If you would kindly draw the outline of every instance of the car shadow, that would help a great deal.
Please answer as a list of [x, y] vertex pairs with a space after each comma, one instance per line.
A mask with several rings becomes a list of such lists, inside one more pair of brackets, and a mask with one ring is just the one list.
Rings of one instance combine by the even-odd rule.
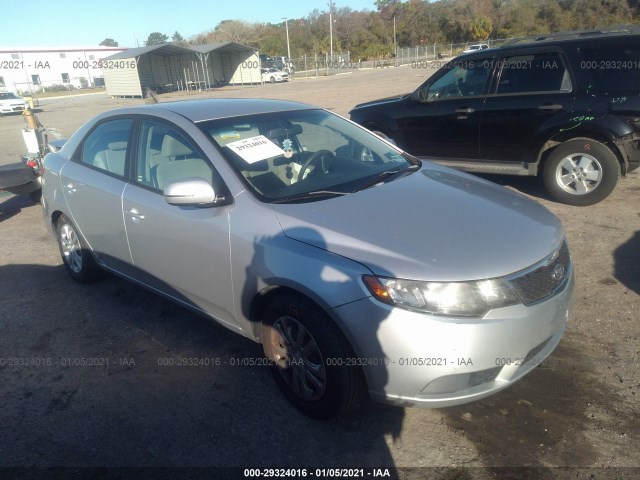
[[488, 466], [493, 478], [534, 479], [575, 478], [592, 473], [585, 467], [594, 466], [594, 460], [602, 454], [601, 447], [593, 443], [590, 432], [611, 429], [616, 432], [628, 432], [632, 436], [640, 430], [640, 420], [626, 409], [618, 408], [624, 400], [618, 392], [595, 375], [595, 359], [583, 351], [580, 340], [566, 334], [564, 339], [548, 359], [514, 385], [484, 400], [443, 410], [445, 421], [449, 428], [470, 440], [477, 450], [481, 463]]
[[9, 219], [20, 213], [23, 208], [33, 206], [34, 202], [30, 199], [29, 195], [14, 195], [10, 194], [6, 197], [0, 195], [0, 223]]
[[618, 247], [614, 252], [614, 275], [625, 287], [634, 292], [640, 294], [640, 231], [636, 231], [634, 235]]
[[336, 420], [319, 422], [301, 415], [279, 394], [266, 366], [258, 361], [263, 358], [261, 346], [129, 282], [110, 276], [95, 284], [81, 285], [70, 280], [63, 266], [25, 265], [0, 265], [0, 304], [2, 308], [0, 346], [3, 357], [30, 359], [30, 368], [1, 365], [3, 409], [0, 415], [0, 467], [123, 467], [302, 467], [376, 466], [393, 468], [393, 459], [384, 436], [398, 437], [405, 410], [365, 403], [360, 410]]

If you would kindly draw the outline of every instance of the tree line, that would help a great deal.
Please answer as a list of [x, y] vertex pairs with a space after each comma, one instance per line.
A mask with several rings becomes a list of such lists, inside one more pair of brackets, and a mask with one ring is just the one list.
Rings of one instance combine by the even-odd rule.
[[[357, 11], [348, 7], [334, 8], [331, 15], [333, 22], [333, 52], [350, 51], [353, 58], [367, 60], [391, 57], [397, 47], [480, 41], [488, 39], [509, 38], [561, 31], [600, 28], [608, 26], [640, 23], [640, 0], [445, 0], [432, 1], [420, 0], [376, 0], [376, 11]], [[284, 55], [287, 49], [285, 23], [252, 23], [239, 20], [224, 20], [210, 30], [186, 39], [176, 31], [171, 38], [172, 43], [184, 46], [224, 42], [235, 42], [253, 47], [268, 55]], [[315, 9], [304, 18], [287, 19], [291, 52], [293, 58], [305, 55], [324, 54], [330, 52], [329, 12]], [[144, 45], [154, 45], [168, 42], [170, 37], [159, 32], [152, 32]]]

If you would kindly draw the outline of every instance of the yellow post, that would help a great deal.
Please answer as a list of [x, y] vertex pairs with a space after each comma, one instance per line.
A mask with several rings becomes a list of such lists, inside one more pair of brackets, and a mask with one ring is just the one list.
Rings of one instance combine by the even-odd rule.
[[29, 95], [26, 95], [22, 98], [28, 103], [29, 107], [29, 109], [33, 110], [34, 107], [33, 96]]

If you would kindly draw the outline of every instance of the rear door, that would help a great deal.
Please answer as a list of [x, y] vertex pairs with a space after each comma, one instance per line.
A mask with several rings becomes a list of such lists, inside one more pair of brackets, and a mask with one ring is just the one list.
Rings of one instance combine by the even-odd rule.
[[438, 72], [434, 78], [429, 80], [407, 101], [403, 126], [404, 146], [407, 151], [417, 156], [456, 159], [479, 159], [478, 140], [480, 121], [493, 64], [490, 56], [471, 60], [455, 60]]
[[535, 161], [540, 147], [539, 142], [545, 131], [552, 131], [567, 120], [572, 109], [574, 99], [572, 75], [564, 56], [559, 49], [550, 48], [546, 50], [522, 50], [506, 52], [496, 61], [498, 69], [496, 79], [486, 100], [479, 130], [480, 134], [480, 156], [485, 161], [529, 162]]
[[61, 172], [61, 179], [64, 194], [72, 220], [90, 247], [102, 263], [112, 268], [126, 272], [131, 262], [122, 213], [122, 195], [126, 185], [130, 154], [133, 120], [121, 117], [101, 122], [87, 135], [71, 161], [66, 163]]

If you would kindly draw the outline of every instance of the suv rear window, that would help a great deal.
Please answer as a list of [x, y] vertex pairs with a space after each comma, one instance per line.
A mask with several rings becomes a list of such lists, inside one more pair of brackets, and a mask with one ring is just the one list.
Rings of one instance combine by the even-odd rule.
[[580, 49], [580, 70], [584, 76], [588, 91], [601, 93], [610, 92], [622, 92], [636, 89], [640, 82], [640, 48], [615, 46], [616, 47], [584, 47]]
[[499, 63], [501, 71], [496, 93], [501, 94], [529, 93], [538, 92], [566, 92], [571, 91], [571, 81], [567, 70], [559, 54], [555, 53], [540, 53], [536, 54], [512, 56], [501, 59]]

